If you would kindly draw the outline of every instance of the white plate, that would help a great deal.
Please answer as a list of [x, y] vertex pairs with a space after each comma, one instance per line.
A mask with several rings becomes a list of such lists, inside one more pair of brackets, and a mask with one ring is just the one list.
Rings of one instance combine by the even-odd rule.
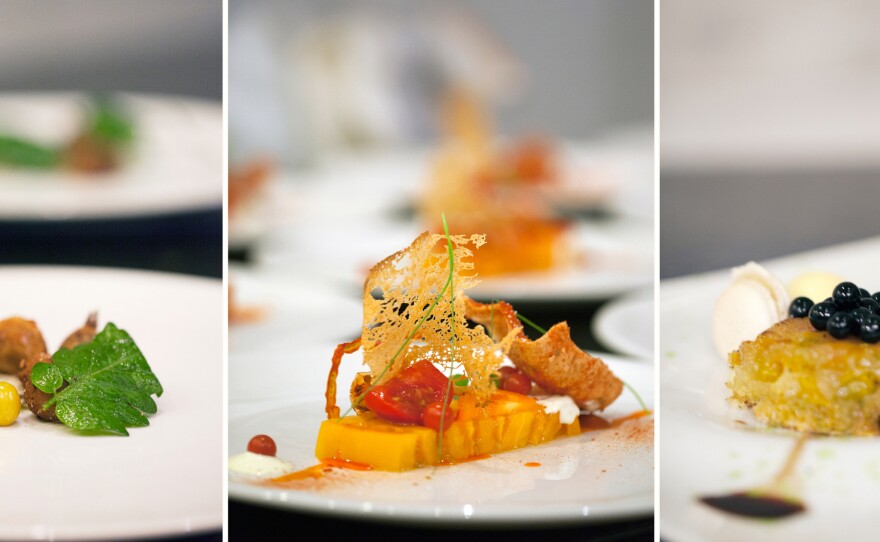
[[[221, 104], [184, 98], [119, 94], [120, 101], [131, 110], [136, 132], [131, 161], [115, 171], [99, 175], [73, 174], [62, 170], [32, 171], [0, 167], [0, 220], [48, 220], [121, 218], [221, 208], [223, 193], [223, 126]], [[85, 95], [73, 93], [26, 93], [22, 94], [0, 94], [0, 132], [50, 144], [62, 144], [77, 131], [82, 113], [81, 105]]]
[[[606, 223], [576, 225], [572, 237], [574, 246], [585, 254], [585, 264], [571, 269], [485, 278], [468, 292], [471, 297], [481, 300], [503, 299], [508, 301], [589, 300], [605, 299], [632, 289], [651, 284], [653, 280], [653, 236], [651, 223], [640, 220], [619, 220]], [[352, 291], [360, 291], [367, 272], [372, 265], [389, 255], [408, 246], [423, 230], [416, 224], [373, 219], [357, 221], [333, 220], [314, 220], [301, 223], [296, 227], [277, 231], [266, 238], [256, 251], [255, 260], [269, 268], [294, 270], [317, 280], [328, 281]]]
[[654, 360], [654, 302], [652, 290], [643, 290], [633, 294], [629, 294], [611, 301], [601, 307], [594, 316], [593, 325], [593, 331], [600, 342], [612, 350], [622, 354], [648, 360]]
[[[749, 430], [735, 422], [743, 413], [726, 405], [724, 382], [728, 375], [727, 363], [715, 352], [711, 336], [711, 316], [714, 302], [730, 280], [729, 270], [661, 281], [659, 298], [660, 346], [659, 350], [662, 434], [660, 448], [660, 535], [672, 542], [764, 540], [769, 542], [796, 540], [803, 542], [826, 540], [869, 541], [878, 538], [869, 514], [877, 509], [877, 497], [880, 493], [880, 438], [818, 438], [808, 441], [796, 471], [801, 483], [807, 512], [787, 519], [768, 521], [742, 519], [707, 508], [698, 501], [699, 496], [727, 494], [766, 483], [779, 471], [796, 438], [791, 432]], [[880, 289], [880, 237], [760, 263], [786, 283], [805, 271], [830, 271], [875, 291]]]
[[[470, 524], [510, 524], [598, 521], [653, 513], [653, 421], [644, 419], [626, 423], [613, 430], [586, 433], [449, 467], [426, 468], [400, 473], [343, 471], [341, 479], [300, 490], [278, 489], [244, 483], [232, 477], [229, 484], [229, 498], [270, 506], [342, 516], [398, 521], [458, 524], [466, 518]], [[278, 444], [278, 455], [303, 469], [315, 465], [314, 448], [320, 423], [325, 419], [322, 394], [333, 346], [328, 344], [319, 358], [296, 356], [301, 375], [285, 401], [230, 404], [229, 454], [244, 452], [249, 439], [256, 434], [270, 434]], [[614, 372], [636, 388], [649, 405], [653, 405], [653, 369], [647, 365], [609, 356], [606, 360]], [[632, 395], [625, 391], [605, 413], [612, 417], [629, 414], [640, 408]], [[339, 383], [349, 382], [362, 363], [359, 353], [343, 359]], [[347, 408], [347, 384], [339, 385], [339, 405]], [[524, 462], [539, 462], [541, 467], [526, 467]]]
[[[129, 332], [140, 348], [165, 389], [157, 400], [158, 413], [149, 417], [150, 427], [129, 429], [130, 437], [76, 435], [64, 425], [41, 422], [25, 408], [14, 425], [0, 428], [0, 477], [4, 491], [11, 492], [3, 500], [3, 519], [0, 523], [0, 539], [113, 539], [180, 535], [221, 528], [223, 515], [223, 289], [219, 281], [168, 274], [108, 269], [0, 266], [1, 319], [16, 315], [36, 320], [51, 352], [93, 309], [99, 312], [99, 327], [110, 321]], [[0, 379], [20, 385], [16, 377], [0, 374]]]
[[[304, 345], [323, 344], [333, 341], [342, 342], [351, 340], [359, 334], [362, 317], [362, 303], [360, 297], [348, 296], [289, 274], [279, 274], [230, 264], [228, 276], [237, 304], [262, 311], [261, 317], [253, 322], [230, 325], [228, 340], [229, 350], [229, 373], [228, 398], [229, 402], [287, 396], [292, 388], [298, 388], [297, 360], [305, 356]], [[309, 359], [328, 359], [334, 349], [330, 346], [325, 350], [311, 348], [307, 350]], [[272, 377], [267, 379], [265, 374], [271, 370]], [[279, 358], [288, 362], [279, 364]]]

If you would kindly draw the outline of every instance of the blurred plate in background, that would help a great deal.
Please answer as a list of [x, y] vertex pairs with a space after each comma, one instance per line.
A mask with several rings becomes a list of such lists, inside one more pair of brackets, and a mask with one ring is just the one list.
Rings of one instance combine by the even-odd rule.
[[597, 312], [593, 323], [594, 333], [599, 341], [615, 352], [636, 357], [640, 359], [653, 360], [654, 356], [654, 302], [652, 290], [642, 290], [615, 299], [602, 306]]
[[[554, 300], [586, 300], [605, 299], [629, 290], [650, 284], [653, 279], [653, 235], [650, 223], [639, 221], [612, 220], [594, 223], [580, 223], [575, 226], [572, 237], [575, 249], [583, 253], [583, 261], [570, 268], [553, 271], [501, 276], [484, 277], [468, 294], [480, 300], [504, 299], [508, 301], [523, 300], [545, 301]], [[375, 263], [406, 247], [424, 230], [415, 223], [373, 219], [369, 220], [328, 220], [299, 223], [297, 227], [278, 231], [264, 240], [254, 253], [257, 264], [272, 269], [286, 269], [359, 295], [367, 272]]]
[[[114, 96], [129, 113], [133, 121], [134, 135], [130, 158], [113, 171], [97, 174], [75, 173], [59, 168], [47, 170], [26, 170], [0, 166], [0, 221], [50, 221], [107, 219], [150, 216], [199, 211], [221, 207], [223, 199], [223, 125], [221, 104], [215, 102], [165, 96], [120, 94]], [[82, 120], [83, 108], [89, 97], [79, 93], [34, 93], [0, 94], [0, 133], [28, 139], [47, 145], [60, 145], [74, 136]]]

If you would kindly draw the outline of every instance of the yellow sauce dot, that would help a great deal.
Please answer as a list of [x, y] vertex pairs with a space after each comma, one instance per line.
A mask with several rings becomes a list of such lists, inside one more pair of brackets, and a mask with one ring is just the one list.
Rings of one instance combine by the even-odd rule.
[[6, 382], [0, 382], [0, 426], [8, 426], [15, 422], [20, 412], [21, 402], [17, 389], [11, 384]]

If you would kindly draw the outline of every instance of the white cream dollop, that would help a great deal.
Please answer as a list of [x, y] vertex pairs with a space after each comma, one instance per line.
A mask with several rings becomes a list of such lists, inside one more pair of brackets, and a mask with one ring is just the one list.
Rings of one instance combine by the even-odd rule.
[[737, 349], [743, 341], [755, 339], [758, 335], [787, 316], [790, 299], [785, 286], [779, 279], [755, 262], [750, 262], [742, 266], [733, 268], [731, 282], [717, 300], [714, 308], [713, 321], [713, 337], [716, 349], [720, 356], [726, 360], [729, 353]]
[[571, 424], [577, 419], [580, 413], [580, 409], [570, 396], [564, 395], [556, 395], [539, 398], [537, 402], [544, 407], [545, 412], [550, 414], [559, 412], [560, 423], [564, 424]]
[[295, 470], [294, 466], [289, 462], [280, 459], [276, 457], [248, 452], [238, 454], [229, 458], [228, 463], [228, 469], [232, 472], [238, 474], [262, 478], [274, 478], [286, 474]]

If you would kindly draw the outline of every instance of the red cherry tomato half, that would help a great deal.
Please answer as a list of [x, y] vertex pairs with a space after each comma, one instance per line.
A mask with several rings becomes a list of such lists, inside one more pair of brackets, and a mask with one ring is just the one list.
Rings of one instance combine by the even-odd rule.
[[501, 366], [498, 370], [501, 380], [503, 381], [512, 374], [519, 372], [517, 368], [510, 366]]
[[277, 450], [276, 445], [273, 439], [267, 435], [256, 435], [248, 442], [247, 451], [258, 454], [275, 457]]
[[[384, 383], [376, 386], [365, 395], [364, 402], [367, 408], [383, 419], [402, 424], [420, 424], [422, 420], [422, 413], [426, 406], [435, 402], [441, 402], [447, 394], [448, 379], [443, 373], [427, 360], [421, 360], [408, 367]], [[451, 391], [447, 395], [450, 403], [453, 395]]]
[[506, 391], [527, 395], [531, 392], [531, 380], [523, 372], [514, 372], [505, 379], [502, 380], [502, 389]]
[[427, 427], [439, 432], [441, 425], [441, 416], [442, 420], [443, 430], [448, 429], [455, 420], [455, 416], [450, 406], [444, 405], [442, 401], [437, 401], [427, 405], [423, 411], [422, 416], [422, 424]]

